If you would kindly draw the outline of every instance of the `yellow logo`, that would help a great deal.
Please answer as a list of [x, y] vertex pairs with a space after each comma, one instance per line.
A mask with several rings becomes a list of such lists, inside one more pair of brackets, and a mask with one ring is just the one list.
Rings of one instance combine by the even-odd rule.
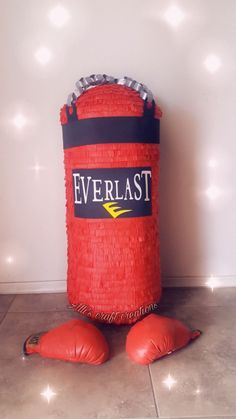
[[109, 202], [105, 204], [103, 204], [103, 206], [108, 213], [114, 218], [116, 218], [120, 216], [121, 214], [132, 211], [133, 210], [122, 210], [120, 206], [113, 206], [117, 204], [117, 202]]

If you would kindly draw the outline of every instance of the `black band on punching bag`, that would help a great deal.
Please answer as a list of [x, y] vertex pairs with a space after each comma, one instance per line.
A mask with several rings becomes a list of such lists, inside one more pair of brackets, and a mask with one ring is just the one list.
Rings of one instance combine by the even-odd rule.
[[76, 113], [74, 111], [69, 119], [68, 123], [62, 126], [63, 132], [63, 141], [64, 149], [86, 145], [96, 144], [113, 143], [159, 143], [159, 120], [154, 118], [152, 114], [144, 113], [144, 116], [140, 117], [103, 117], [84, 119], [79, 120], [75, 117]]

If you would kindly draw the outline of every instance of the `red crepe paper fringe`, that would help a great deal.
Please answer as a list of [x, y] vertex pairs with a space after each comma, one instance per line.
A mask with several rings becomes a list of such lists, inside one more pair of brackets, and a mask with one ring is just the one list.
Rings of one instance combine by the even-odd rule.
[[[78, 119], [101, 117], [118, 116], [142, 116], [143, 112], [143, 102], [138, 93], [130, 88], [119, 85], [114, 84], [110, 85], [105, 85], [93, 87], [87, 91], [77, 99], [76, 103], [77, 115]], [[60, 115], [60, 121], [62, 125], [66, 124], [68, 122], [66, 110], [67, 106], [66, 104], [61, 108]], [[155, 112], [155, 118], [159, 119], [162, 115], [162, 111], [158, 105], [156, 105]], [[69, 107], [69, 112], [73, 112], [72, 107]]]
[[[82, 146], [64, 150], [65, 179], [66, 193], [66, 216], [68, 247], [68, 265], [67, 284], [69, 300], [75, 310], [91, 318], [104, 322], [122, 324], [132, 323], [149, 312], [156, 309], [161, 294], [159, 244], [158, 204], [159, 162], [159, 144], [111, 143]], [[147, 217], [108, 219], [85, 219], [74, 217], [74, 203], [72, 179], [71, 173], [74, 168], [93, 168], [138, 167], [150, 166], [152, 170], [152, 215]], [[78, 119], [115, 116], [142, 116], [144, 102], [135, 91], [121, 85], [102, 85], [90, 89], [78, 98], [76, 105]], [[61, 124], [67, 123], [66, 108], [61, 109]], [[157, 106], [156, 111], [156, 118], [161, 117], [161, 111]]]

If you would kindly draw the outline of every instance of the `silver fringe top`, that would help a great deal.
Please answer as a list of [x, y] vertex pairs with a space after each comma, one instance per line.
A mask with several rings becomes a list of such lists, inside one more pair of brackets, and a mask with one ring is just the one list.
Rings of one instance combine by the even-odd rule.
[[147, 100], [148, 102], [152, 102], [153, 98], [152, 92], [147, 88], [147, 86], [132, 79], [132, 78], [125, 76], [122, 78], [116, 78], [103, 74], [94, 74], [87, 77], [82, 77], [75, 83], [76, 87], [74, 91], [68, 97], [67, 101], [67, 105], [70, 106], [77, 100], [77, 98], [90, 88], [98, 85], [111, 84], [116, 84], [125, 86], [130, 88], [138, 92], [140, 96], [143, 100]]

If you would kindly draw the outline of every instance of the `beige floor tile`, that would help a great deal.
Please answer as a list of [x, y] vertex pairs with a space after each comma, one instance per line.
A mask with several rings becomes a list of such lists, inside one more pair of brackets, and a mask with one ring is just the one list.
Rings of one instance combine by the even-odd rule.
[[0, 325], [2, 321], [6, 315], [6, 313], [1, 313], [0, 311]]
[[[236, 380], [235, 348], [236, 344], [235, 324], [236, 307], [192, 307], [181, 306], [173, 308], [166, 308], [161, 314], [170, 315], [184, 321], [193, 328], [198, 328], [204, 332], [201, 337], [187, 347], [151, 365], [150, 370], [160, 417], [176, 417], [180, 418], [192, 416], [202, 416], [200, 417], [223, 415], [236, 415], [236, 400], [235, 396]], [[177, 382], [170, 391], [162, 382], [167, 378], [169, 373]]]
[[15, 295], [11, 294], [0, 294], [0, 313], [2, 312], [6, 312], [11, 304], [15, 297]]
[[33, 312], [56, 311], [61, 311], [69, 309], [69, 305], [66, 293], [60, 293], [56, 294], [25, 294], [17, 295], [13, 303], [10, 308], [9, 312]]
[[[53, 313], [8, 313], [0, 328], [0, 341], [5, 343], [0, 348], [0, 386], [1, 390], [0, 397], [0, 417], [6, 419], [52, 419], [56, 418], [73, 419], [85, 419], [156, 418], [155, 404], [152, 391], [148, 368], [131, 364], [125, 353], [125, 337], [128, 329], [124, 327], [101, 326], [108, 338], [111, 349], [111, 359], [106, 363], [100, 366], [90, 366], [40, 358], [37, 354], [22, 360], [21, 355], [21, 347], [25, 337], [33, 332], [44, 330], [57, 325], [77, 314], [69, 312], [55, 312]], [[49, 404], [39, 395], [48, 384], [57, 394]]]
[[164, 288], [162, 293], [162, 297], [160, 303], [161, 306], [170, 305], [175, 307], [180, 305], [183, 306], [223, 306], [236, 305], [236, 287], [232, 288], [215, 288], [213, 292], [210, 288], [204, 287], [191, 287], [187, 288]]

